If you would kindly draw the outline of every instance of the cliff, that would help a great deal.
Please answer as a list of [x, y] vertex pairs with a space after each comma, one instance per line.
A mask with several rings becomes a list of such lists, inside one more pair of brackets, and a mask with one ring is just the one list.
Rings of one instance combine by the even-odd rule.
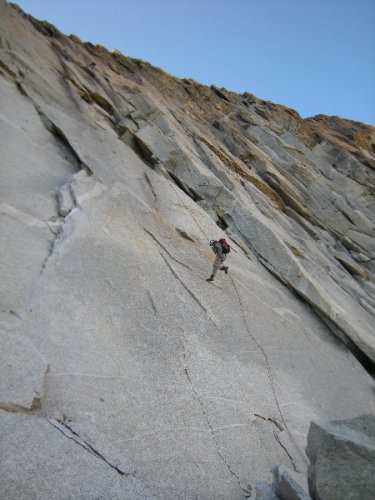
[[[375, 207], [374, 203], [375, 127], [339, 118], [320, 115], [305, 120], [286, 107], [185, 79], [178, 79], [149, 64], [63, 34], [47, 22], [37, 21], [14, 5], [0, 0], [0, 93], [1, 193], [0, 210], [2, 367], [0, 389], [2, 444], [1, 492], [8, 498], [242, 498], [254, 480], [269, 481], [273, 463], [288, 468], [303, 485], [308, 459], [304, 451], [310, 420], [343, 419], [374, 411], [372, 374], [375, 361]], [[207, 283], [214, 259], [208, 241], [224, 236], [230, 241], [229, 276], [219, 272], [213, 284]]]

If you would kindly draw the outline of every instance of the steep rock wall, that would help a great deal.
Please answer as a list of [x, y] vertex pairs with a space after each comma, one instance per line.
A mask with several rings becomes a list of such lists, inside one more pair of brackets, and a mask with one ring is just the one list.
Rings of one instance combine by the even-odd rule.
[[[1, 489], [10, 498], [66, 498], [70, 496], [117, 498], [240, 498], [254, 479], [269, 479], [271, 464], [280, 464], [305, 477], [307, 459], [303, 451], [311, 419], [349, 418], [372, 410], [372, 381], [362, 365], [371, 371], [374, 360], [374, 205], [373, 200], [374, 128], [326, 116], [302, 120], [296, 112], [255, 98], [173, 77], [148, 64], [62, 34], [46, 22], [39, 22], [3, 1], [0, 5], [1, 249], [1, 329], [2, 333], [1, 426], [3, 431]], [[219, 276], [212, 285], [206, 283], [213, 261], [207, 240], [224, 235], [231, 237], [230, 276]], [[95, 60], [96, 70], [87, 68]]]

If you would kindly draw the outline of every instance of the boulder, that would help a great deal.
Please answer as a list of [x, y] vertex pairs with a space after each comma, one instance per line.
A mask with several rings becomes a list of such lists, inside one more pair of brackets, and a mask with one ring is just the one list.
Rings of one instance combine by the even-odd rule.
[[279, 500], [311, 500], [310, 497], [297, 481], [292, 477], [290, 472], [283, 468], [275, 466], [274, 471], [274, 477], [273, 488], [278, 499]]
[[301, 485], [300, 482], [303, 481], [301, 475], [289, 469], [287, 469], [281, 466], [274, 466], [273, 471], [273, 483], [269, 484], [264, 481], [256, 481], [253, 489], [250, 484], [248, 487], [249, 495], [245, 495], [250, 497], [254, 500], [311, 500], [311, 498]]
[[311, 423], [308, 435], [308, 443], [306, 451], [311, 463], [308, 469], [308, 478], [310, 495], [315, 500], [340, 500], [344, 498], [352, 500], [373, 500], [375, 490], [375, 416], [372, 414], [360, 416], [351, 420], [339, 420], [328, 422]]

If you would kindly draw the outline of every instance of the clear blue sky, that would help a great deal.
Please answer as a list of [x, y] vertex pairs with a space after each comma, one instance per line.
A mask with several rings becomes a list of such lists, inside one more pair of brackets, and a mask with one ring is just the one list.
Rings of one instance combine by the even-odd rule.
[[247, 90], [260, 98], [293, 107], [304, 117], [322, 113], [361, 121], [375, 125], [375, 0], [15, 0], [23, 10], [37, 18], [49, 21], [66, 34], [74, 33], [83, 40], [101, 44], [110, 49], [116, 48], [126, 55], [143, 59], [176, 76], [192, 78], [208, 85], [213, 84], [241, 93]]

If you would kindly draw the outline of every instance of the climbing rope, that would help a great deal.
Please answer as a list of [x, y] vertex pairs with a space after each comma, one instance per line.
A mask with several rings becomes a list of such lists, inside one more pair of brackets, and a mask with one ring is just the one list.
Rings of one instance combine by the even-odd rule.
[[256, 345], [261, 352], [264, 358], [267, 370], [269, 380], [273, 395], [277, 408], [279, 414], [282, 422], [290, 440], [296, 449], [303, 459], [306, 464], [308, 464], [305, 456], [303, 452], [299, 446], [296, 442], [286, 422], [280, 406], [275, 387], [274, 380], [271, 367], [268, 356], [264, 349], [251, 332], [249, 325], [248, 325], [242, 301], [236, 285], [234, 281], [232, 276], [229, 274], [231, 280], [237, 296], [240, 307], [243, 322], [248, 333], [250, 337]]
[[[291, 442], [307, 466], [308, 462], [303, 452], [294, 438], [286, 422], [280, 406], [275, 387], [274, 378], [268, 356], [264, 349], [251, 332], [250, 328], [247, 321], [242, 301], [233, 277], [229, 273], [229, 277], [232, 283], [237, 296], [240, 307], [242, 319], [247, 332], [250, 337], [261, 352], [265, 361], [269, 381], [275, 403], [282, 422]], [[207, 240], [210, 241], [210, 239], [205, 232], [199, 223], [189, 207], [185, 205], [174, 185], [171, 180], [171, 184], [174, 189], [176, 194], [180, 201], [182, 206], [184, 206]]]

